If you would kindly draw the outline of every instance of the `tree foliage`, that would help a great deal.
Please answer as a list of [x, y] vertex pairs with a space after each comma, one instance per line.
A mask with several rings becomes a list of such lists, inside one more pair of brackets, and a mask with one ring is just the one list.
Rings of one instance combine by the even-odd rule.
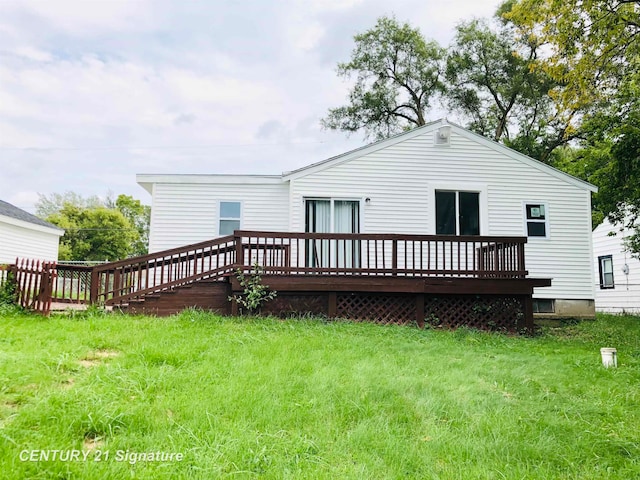
[[[356, 81], [349, 94], [349, 104], [329, 111], [328, 115], [322, 122], [325, 127], [350, 132], [362, 130], [370, 137], [378, 139], [425, 124], [433, 100], [443, 100], [455, 115], [464, 119], [468, 128], [543, 161], [548, 161], [554, 149], [571, 140], [571, 118], [559, 116], [550, 93], [559, 85], [545, 71], [533, 69], [540, 45], [518, 35], [511, 22], [503, 20], [492, 22], [477, 19], [457, 26], [454, 44], [447, 50], [435, 42], [425, 40], [419, 30], [392, 18], [382, 17], [371, 30], [355, 36], [355, 45], [350, 62], [338, 65], [338, 74], [343, 77], [356, 77]], [[500, 12], [510, 9], [507, 4]]]
[[329, 110], [329, 115], [321, 122], [326, 128], [352, 132], [362, 130], [371, 138], [379, 139], [425, 124], [425, 115], [433, 98], [444, 90], [443, 80], [445, 51], [436, 42], [426, 41], [419, 31], [406, 23], [400, 24], [395, 18], [381, 17], [370, 31], [355, 36], [355, 47], [349, 62], [339, 64], [337, 70], [339, 76], [347, 78], [355, 76], [355, 84], [350, 92], [348, 105]]
[[41, 195], [36, 205], [36, 213], [46, 220], [64, 229], [65, 233], [60, 242], [59, 256], [60, 260], [84, 261], [117, 260], [132, 256], [141, 255], [147, 253], [150, 209], [131, 196], [119, 195], [115, 201], [109, 197], [103, 201], [97, 196], [86, 198], [72, 192], [61, 194]]
[[593, 104], [594, 99], [603, 99], [616, 92], [631, 76], [637, 76], [640, 50], [640, 4], [637, 0], [520, 0], [511, 3], [512, 7], [503, 15], [519, 27], [520, 35], [551, 48], [551, 54], [537, 60], [539, 67], [566, 86], [558, 97], [564, 109], [573, 110]]
[[558, 116], [549, 93], [559, 85], [545, 73], [532, 68], [538, 54], [539, 44], [516, 36], [513, 25], [504, 21], [493, 25], [485, 20], [473, 20], [457, 26], [454, 42], [449, 51], [447, 66], [448, 91], [447, 95], [449, 107], [463, 117], [469, 119], [467, 127], [487, 137], [505, 144], [519, 151], [542, 161], [548, 161], [551, 152], [568, 141], [571, 137], [567, 134], [569, 123]]
[[[594, 199], [594, 206], [599, 217], [607, 216], [615, 223], [625, 223], [630, 227], [637, 225], [640, 212], [640, 2], [620, 0], [561, 1], [557, 0], [518, 0], [506, 15], [517, 24], [521, 34], [549, 46], [551, 53], [537, 60], [535, 67], [565, 85], [556, 97], [559, 108], [568, 111], [583, 109], [581, 132], [581, 148], [564, 168], [596, 184], [600, 190]], [[628, 245], [633, 252], [640, 253], [640, 227]]]

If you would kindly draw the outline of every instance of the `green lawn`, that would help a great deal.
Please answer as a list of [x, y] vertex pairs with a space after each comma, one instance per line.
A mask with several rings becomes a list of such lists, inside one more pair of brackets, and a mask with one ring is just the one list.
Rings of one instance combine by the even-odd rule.
[[[318, 320], [231, 319], [190, 311], [175, 317], [161, 319], [100, 314], [41, 317], [14, 313], [0, 309], [0, 477], [5, 478], [167, 479], [171, 478], [484, 479], [640, 479], [640, 317], [599, 316], [599, 320], [547, 331], [533, 338], [459, 330], [454, 332], [350, 323], [328, 323]], [[605, 345], [618, 348], [618, 369], [602, 368], [599, 349]], [[182, 454], [182, 460], [156, 461], [141, 458], [149, 452]], [[69, 455], [81, 456], [64, 462]]]

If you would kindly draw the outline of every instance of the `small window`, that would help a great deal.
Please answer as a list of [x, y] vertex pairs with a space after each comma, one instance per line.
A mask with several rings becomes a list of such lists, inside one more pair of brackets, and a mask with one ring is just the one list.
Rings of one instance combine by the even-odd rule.
[[527, 237], [548, 237], [548, 222], [546, 205], [542, 203], [526, 203], [525, 207], [526, 225]]
[[600, 288], [603, 289], [611, 289], [615, 288], [614, 279], [613, 266], [612, 255], [602, 256], [598, 257], [599, 266]]
[[555, 313], [555, 303], [553, 299], [533, 299], [533, 313]]
[[240, 229], [241, 209], [241, 202], [235, 202], [221, 201], [219, 205], [220, 208], [219, 213], [219, 235], [221, 236], [233, 234], [234, 230]]

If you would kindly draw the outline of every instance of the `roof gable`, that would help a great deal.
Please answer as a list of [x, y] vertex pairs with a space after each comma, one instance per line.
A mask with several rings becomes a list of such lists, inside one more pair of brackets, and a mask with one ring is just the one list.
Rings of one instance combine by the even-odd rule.
[[457, 134], [514, 160], [525, 164], [538, 170], [582, 189], [594, 192], [598, 190], [595, 186], [516, 151], [464, 128], [443, 118], [420, 127], [339, 155], [284, 174], [283, 180], [292, 180], [310, 175], [377, 151], [384, 149], [423, 134], [434, 131], [443, 126], [448, 126]]

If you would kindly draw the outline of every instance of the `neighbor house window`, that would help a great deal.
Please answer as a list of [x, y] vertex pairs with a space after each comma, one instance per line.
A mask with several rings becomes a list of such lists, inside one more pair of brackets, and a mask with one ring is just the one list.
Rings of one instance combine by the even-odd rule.
[[525, 203], [525, 209], [526, 231], [528, 237], [548, 237], [548, 226], [547, 209], [545, 203]]
[[236, 230], [240, 229], [241, 217], [241, 202], [231, 201], [221, 201], [219, 205], [219, 235], [231, 235]]
[[600, 286], [601, 289], [611, 289], [615, 287], [614, 282], [613, 263], [611, 254], [607, 256], [602, 256], [598, 257], [599, 268]]
[[443, 235], [480, 235], [480, 215], [479, 200], [480, 194], [476, 192], [437, 190], [435, 192], [436, 214], [436, 234]]

